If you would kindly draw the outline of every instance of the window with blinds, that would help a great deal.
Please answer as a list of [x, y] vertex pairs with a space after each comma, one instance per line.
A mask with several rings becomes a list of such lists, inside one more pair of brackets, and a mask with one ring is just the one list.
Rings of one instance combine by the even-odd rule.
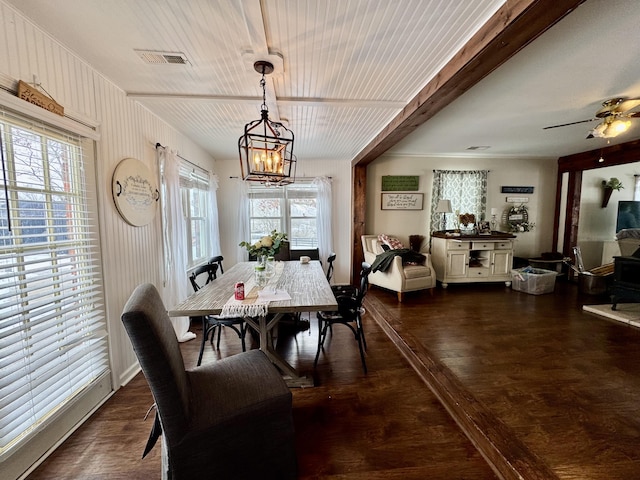
[[191, 246], [187, 250], [188, 254], [187, 267], [192, 267], [201, 263], [205, 263], [209, 258], [210, 235], [212, 234], [208, 212], [210, 186], [209, 173], [187, 162], [182, 162], [180, 169], [180, 181], [181, 203], [186, 224], [187, 244]]
[[41, 431], [53, 420], [74, 404], [74, 400], [109, 372], [106, 324], [103, 304], [92, 145], [90, 141], [23, 118], [0, 108], [0, 132], [2, 173], [0, 193], [0, 461]]

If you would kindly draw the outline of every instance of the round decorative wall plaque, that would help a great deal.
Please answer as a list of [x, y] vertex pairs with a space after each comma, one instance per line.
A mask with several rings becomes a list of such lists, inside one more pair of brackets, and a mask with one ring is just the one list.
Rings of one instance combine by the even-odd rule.
[[157, 202], [159, 198], [159, 192], [156, 186], [156, 179], [144, 163], [134, 158], [124, 158], [115, 168], [112, 180], [112, 193], [117, 210], [125, 221], [134, 226], [143, 226], [151, 222], [155, 215]]

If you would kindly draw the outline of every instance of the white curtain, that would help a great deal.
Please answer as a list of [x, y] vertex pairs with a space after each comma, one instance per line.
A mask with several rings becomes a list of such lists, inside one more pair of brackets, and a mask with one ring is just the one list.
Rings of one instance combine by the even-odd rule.
[[633, 200], [636, 201], [640, 201], [640, 175], [634, 175], [634, 189]]
[[221, 255], [221, 252], [219, 225], [218, 207], [217, 198], [217, 192], [219, 180], [217, 175], [212, 175], [209, 182], [210, 191], [209, 216], [211, 232], [209, 250], [211, 256]]
[[323, 262], [324, 268], [328, 266], [326, 260], [333, 251], [332, 234], [332, 197], [331, 180], [326, 177], [315, 177], [312, 183], [317, 187], [317, 211], [316, 215], [317, 237], [319, 253], [320, 258]]
[[248, 252], [244, 247], [240, 247], [239, 243], [243, 241], [250, 241], [250, 225], [249, 227], [250, 217], [249, 190], [247, 182], [238, 179], [238, 187], [236, 190], [237, 195], [236, 202], [238, 206], [238, 217], [236, 245], [236, 262], [243, 262], [248, 260]]
[[[186, 227], [182, 207], [180, 189], [179, 162], [176, 154], [165, 147], [157, 147], [157, 151], [160, 168], [164, 198], [162, 200], [163, 209], [162, 214], [162, 221], [165, 263], [165, 282], [163, 292], [163, 300], [169, 306], [179, 303], [188, 296], [186, 259]], [[196, 337], [195, 333], [189, 332], [189, 317], [172, 317], [171, 319], [178, 341], [183, 342], [190, 340]]]

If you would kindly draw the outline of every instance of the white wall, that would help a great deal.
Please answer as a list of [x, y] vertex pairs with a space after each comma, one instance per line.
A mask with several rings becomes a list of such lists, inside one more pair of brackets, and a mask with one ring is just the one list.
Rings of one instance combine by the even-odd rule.
[[[491, 208], [497, 208], [501, 211], [507, 211], [511, 205], [506, 202], [506, 196], [528, 197], [529, 221], [535, 223], [534, 231], [518, 234], [515, 243], [515, 256], [527, 258], [538, 256], [542, 253], [552, 251], [553, 221], [555, 202], [555, 188], [558, 162], [554, 159], [472, 158], [455, 158], [416, 156], [386, 155], [368, 165], [367, 178], [367, 202], [366, 225], [367, 233], [385, 233], [397, 236], [408, 245], [408, 235], [419, 234], [429, 238], [430, 213], [433, 170], [475, 170], [486, 169], [490, 171], [488, 178], [487, 213], [490, 218]], [[424, 209], [419, 211], [381, 210], [381, 177], [385, 175], [416, 175], [420, 176], [419, 193], [424, 193]], [[500, 186], [534, 186], [534, 193], [529, 195], [521, 194], [500, 194]], [[508, 228], [503, 224], [499, 229], [504, 231]]]
[[[607, 167], [583, 171], [578, 232], [578, 244], [581, 249], [585, 269], [590, 269], [602, 264], [603, 243], [615, 240], [618, 202], [625, 200], [633, 200], [634, 182], [634, 174], [640, 174], [640, 163]], [[618, 191], [613, 191], [608, 204], [605, 208], [601, 207], [603, 196], [602, 180], [610, 180], [611, 177], [616, 177], [621, 181], [624, 188]]]

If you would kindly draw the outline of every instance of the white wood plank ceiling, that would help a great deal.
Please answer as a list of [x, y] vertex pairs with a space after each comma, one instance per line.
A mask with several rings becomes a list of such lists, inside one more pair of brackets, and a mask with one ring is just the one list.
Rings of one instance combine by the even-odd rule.
[[[286, 120], [296, 136], [295, 153], [299, 160], [351, 160], [375, 137], [488, 19], [506, 2], [499, 0], [2, 0], [17, 8], [147, 108], [204, 147], [216, 160], [237, 159], [237, 140], [247, 122], [259, 118], [261, 102], [260, 75], [252, 69], [255, 59], [272, 59], [277, 71], [267, 78], [267, 103], [271, 117]], [[640, 37], [637, 33], [640, 4], [637, 0], [588, 0], [394, 148], [395, 153], [414, 155], [470, 155], [555, 157], [606, 146], [606, 139], [584, 140], [591, 125], [584, 124], [544, 131], [543, 126], [592, 118], [602, 101], [615, 96], [640, 97]], [[188, 64], [146, 64], [136, 50], [145, 50], [184, 55]], [[634, 128], [609, 143], [613, 144], [640, 138], [640, 119], [634, 119]], [[492, 146], [488, 151], [467, 151], [468, 146]]]
[[[205, 147], [216, 159], [237, 158], [237, 140], [246, 122], [259, 118], [261, 101], [260, 76], [252, 67], [256, 59], [273, 59], [277, 70], [267, 78], [269, 116], [286, 120], [296, 136], [295, 152], [299, 159], [351, 159], [385, 126], [489, 17], [503, 4], [504, 0], [262, 0], [84, 0], [80, 2], [73, 0], [21, 0], [10, 2], [142, 104]], [[145, 64], [135, 50], [183, 53], [189, 64]]]

